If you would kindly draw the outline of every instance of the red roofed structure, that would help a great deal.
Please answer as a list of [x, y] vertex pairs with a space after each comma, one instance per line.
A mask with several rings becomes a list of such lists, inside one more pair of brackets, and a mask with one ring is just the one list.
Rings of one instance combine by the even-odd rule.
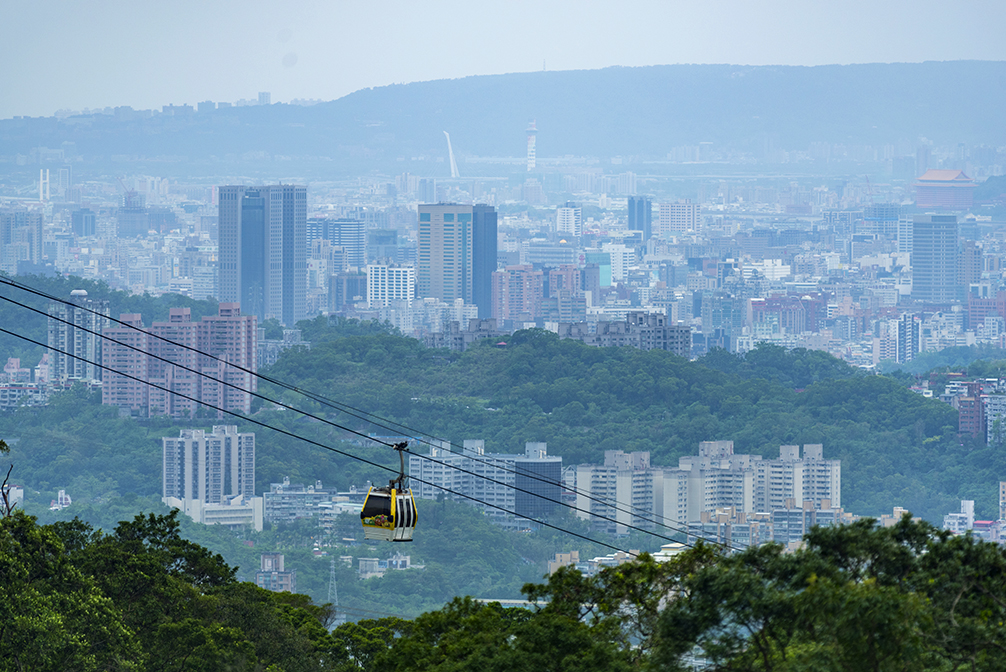
[[973, 194], [975, 186], [972, 179], [960, 170], [950, 170], [930, 169], [920, 176], [915, 184], [916, 190], [916, 205], [920, 208], [940, 208], [950, 210], [969, 210], [973, 204]]

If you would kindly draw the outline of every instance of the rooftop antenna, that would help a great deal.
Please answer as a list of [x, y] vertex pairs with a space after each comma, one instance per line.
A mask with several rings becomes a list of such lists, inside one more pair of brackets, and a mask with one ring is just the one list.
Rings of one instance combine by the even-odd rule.
[[456, 161], [453, 152], [452, 148], [449, 134], [447, 131], [443, 131], [447, 141], [451, 174], [451, 178], [459, 178], [460, 176], [457, 167]]

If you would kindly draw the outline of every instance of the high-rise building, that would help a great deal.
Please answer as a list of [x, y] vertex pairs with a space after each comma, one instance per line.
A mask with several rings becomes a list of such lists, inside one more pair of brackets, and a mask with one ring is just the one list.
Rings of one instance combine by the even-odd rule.
[[146, 204], [146, 196], [134, 190], [128, 190], [122, 197], [121, 206], [117, 209], [118, 238], [132, 238], [149, 235], [149, 214]]
[[557, 208], [556, 222], [557, 226], [557, 232], [560, 236], [564, 235], [569, 236], [578, 237], [582, 235], [582, 208], [575, 203], [571, 202], [567, 202], [564, 206]]
[[418, 208], [418, 260], [417, 289], [419, 298], [436, 298], [449, 303], [459, 298], [470, 302], [472, 295], [472, 207], [458, 204], [421, 204]]
[[[548, 456], [546, 443], [526, 442], [524, 455], [485, 453], [483, 440], [465, 440], [462, 452], [451, 452], [449, 442], [433, 443], [428, 456], [413, 455], [409, 457], [409, 475], [415, 479], [412, 486], [415, 498], [432, 499], [443, 496], [460, 500], [462, 496], [479, 508], [494, 522], [510, 527], [526, 527], [526, 518], [540, 519], [547, 516], [557, 508], [561, 496], [562, 470], [562, 457]], [[452, 490], [454, 494], [444, 493], [443, 489]]]
[[73, 212], [71, 216], [72, 225], [72, 229], [75, 236], [80, 237], [94, 236], [96, 232], [96, 214], [88, 208], [83, 208]]
[[498, 216], [494, 207], [482, 204], [473, 205], [472, 290], [471, 302], [478, 306], [478, 318], [487, 319], [492, 316], [492, 275], [498, 268], [497, 256], [498, 248]]
[[673, 203], [663, 203], [659, 204], [658, 229], [654, 235], [663, 236], [697, 230], [701, 227], [701, 217], [699, 204], [692, 203], [690, 199]]
[[368, 238], [366, 222], [358, 219], [344, 218], [333, 219], [327, 218], [313, 218], [307, 222], [306, 244], [309, 250], [316, 239], [326, 240], [334, 247], [341, 247], [345, 251], [347, 265], [363, 271], [366, 265], [368, 257]]
[[494, 272], [492, 276], [493, 298], [493, 316], [499, 324], [506, 320], [522, 322], [535, 321], [540, 317], [544, 292], [544, 273], [530, 265], [516, 265]]
[[530, 172], [536, 169], [536, 138], [537, 132], [536, 125], [536, 121], [532, 120], [529, 124], [527, 130], [527, 171]]
[[109, 326], [109, 301], [89, 299], [86, 290], [78, 289], [71, 292], [70, 303], [51, 301], [48, 311], [50, 317], [48, 321], [48, 346], [50, 350], [50, 381], [64, 383], [73, 381], [92, 382], [99, 381], [103, 378], [101, 366], [103, 345], [100, 333]]
[[218, 409], [209, 411], [221, 418], [225, 411], [246, 414], [250, 412], [252, 395], [257, 389], [257, 335], [255, 316], [241, 315], [237, 304], [220, 303], [217, 316], [204, 316], [200, 322], [192, 322], [189, 308], [171, 308], [167, 322], [156, 322], [148, 329], [144, 329], [139, 315], [125, 314], [120, 317], [122, 324], [104, 329], [105, 340], [101, 362], [107, 367], [102, 388], [102, 402], [141, 416], [195, 417], [200, 412], [202, 404]]
[[340, 272], [329, 276], [328, 283], [328, 307], [330, 315], [344, 313], [356, 302], [366, 300], [367, 296], [367, 274], [356, 272]]
[[962, 243], [959, 271], [960, 276], [958, 284], [960, 285], [961, 299], [971, 285], [980, 282], [982, 278], [984, 257], [982, 248], [974, 240], [967, 240]]
[[628, 229], [642, 232], [642, 238], [644, 242], [650, 239], [653, 235], [652, 220], [652, 202], [649, 197], [641, 196], [630, 196], [628, 200]]
[[920, 319], [914, 314], [906, 313], [897, 320], [896, 362], [900, 363], [906, 363], [916, 358], [920, 351]]
[[223, 186], [219, 188], [219, 269], [220, 301], [239, 303], [248, 314], [255, 315], [261, 320], [276, 318], [283, 324], [291, 327], [306, 316], [307, 264], [306, 226], [307, 192], [304, 186], [276, 185], [263, 187]]
[[440, 204], [419, 204], [418, 209], [418, 259], [416, 281], [418, 298], [436, 298], [448, 303], [461, 299], [466, 303], [478, 305], [480, 316], [491, 311], [492, 274], [497, 268], [497, 213], [493, 207], [485, 205]]
[[841, 507], [841, 465], [839, 460], [824, 460], [822, 444], [806, 444], [801, 458], [799, 446], [781, 446], [779, 459], [767, 460], [758, 455], [733, 454], [733, 441], [707, 441], [699, 443], [699, 456], [682, 456], [678, 468], [664, 469], [663, 506], [664, 515], [680, 521], [700, 522], [703, 513], [729, 507], [737, 511], [749, 513], [759, 512], [766, 513], [786, 508], [789, 499], [798, 509], [809, 503], [819, 508]]
[[435, 178], [420, 178], [417, 183], [416, 195], [418, 200], [423, 203], [435, 203], [437, 200], [437, 187]]
[[0, 209], [0, 271], [13, 275], [18, 272], [18, 265], [21, 261], [36, 264], [42, 262], [43, 250], [43, 212], [21, 208]]
[[603, 465], [582, 464], [576, 467], [577, 516], [590, 522], [593, 529], [619, 534], [627, 533], [630, 525], [652, 530], [656, 527], [654, 512], [662, 516], [664, 482], [662, 469], [650, 467], [650, 452], [635, 452], [627, 454], [619, 450], [606, 450]]
[[958, 236], [958, 225], [956, 215], [927, 215], [913, 215], [912, 250], [912, 298], [916, 301], [933, 304], [947, 304], [959, 299], [958, 270], [959, 259]]
[[253, 498], [255, 494], [255, 433], [239, 433], [234, 425], [215, 425], [211, 433], [196, 429], [182, 429], [178, 438], [162, 437], [163, 466], [163, 496], [186, 500], [197, 500], [205, 504], [223, 504], [235, 497]]
[[380, 264], [369, 264], [367, 268], [367, 279], [366, 283], [368, 308], [372, 309], [390, 306], [393, 302], [404, 301], [410, 306], [415, 295], [415, 269], [411, 266], [391, 266]]

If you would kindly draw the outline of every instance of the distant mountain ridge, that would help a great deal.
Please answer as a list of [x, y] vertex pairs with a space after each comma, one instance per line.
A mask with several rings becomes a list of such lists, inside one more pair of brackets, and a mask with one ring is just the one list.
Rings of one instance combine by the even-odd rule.
[[479, 76], [364, 89], [330, 102], [304, 107], [285, 105], [231, 108], [179, 116], [160, 115], [146, 119], [103, 116], [0, 120], [0, 154], [28, 153], [33, 147], [56, 147], [69, 140], [83, 156], [168, 155], [194, 160], [254, 154], [331, 157], [334, 161], [385, 164], [402, 157], [445, 154], [444, 129], [450, 132], [457, 155], [523, 156], [527, 122], [537, 120], [539, 156], [633, 156], [662, 158], [676, 146], [709, 142], [757, 153], [768, 146], [805, 150], [811, 141], [879, 145], [927, 138], [938, 143], [1006, 144], [1006, 127], [1000, 120], [1006, 105], [1006, 62], [958, 61], [899, 64], [796, 66], [677, 65]]

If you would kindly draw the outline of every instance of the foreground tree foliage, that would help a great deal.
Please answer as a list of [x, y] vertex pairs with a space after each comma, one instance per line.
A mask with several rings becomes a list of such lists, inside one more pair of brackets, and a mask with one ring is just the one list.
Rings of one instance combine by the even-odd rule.
[[273, 593], [234, 580], [234, 570], [207, 550], [180, 537], [176, 515], [139, 517], [119, 525], [111, 535], [100, 534], [79, 521], [41, 526], [18, 509], [0, 521], [0, 603], [4, 606], [0, 629], [0, 671], [126, 670], [176, 672], [219, 670], [281, 670], [286, 672], [324, 670], [333, 644], [326, 627], [333, 616], [328, 608], [315, 606], [305, 596]]
[[907, 517], [885, 529], [868, 518], [844, 527], [814, 529], [795, 553], [772, 544], [733, 553], [702, 543], [661, 564], [647, 554], [588, 578], [573, 568], [562, 568], [545, 583], [524, 586], [529, 607], [512, 609], [463, 597], [410, 621], [394, 618], [347, 623], [330, 632], [333, 608], [314, 605], [304, 596], [272, 593], [234, 579], [234, 571], [220, 557], [179, 536], [176, 516], [138, 516], [105, 535], [78, 521], [42, 526], [21, 511], [0, 518], [0, 671], [98, 670], [176, 672], [225, 670], [292, 672], [321, 670], [356, 671], [543, 670], [561, 672], [704, 669], [758, 671], [1006, 671], [1006, 554], [1000, 546], [965, 536], [954, 536]]

